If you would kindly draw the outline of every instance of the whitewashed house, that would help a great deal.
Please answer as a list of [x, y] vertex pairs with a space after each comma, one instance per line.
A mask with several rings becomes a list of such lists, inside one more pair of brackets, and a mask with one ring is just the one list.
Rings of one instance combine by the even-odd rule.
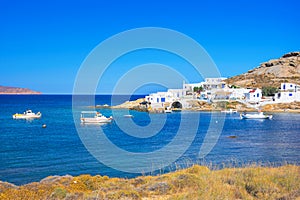
[[246, 96], [245, 94], [249, 93], [249, 89], [241, 88], [232, 88], [227, 90], [231, 93], [229, 99], [234, 100], [243, 100], [247, 97]]
[[205, 82], [201, 82], [202, 85], [205, 90], [207, 90], [222, 89], [226, 88], [226, 83], [223, 81], [227, 79], [225, 78], [207, 78], [206, 77]]
[[262, 97], [262, 90], [258, 88], [257, 89], [253, 89], [249, 90], [246, 94], [245, 92], [245, 100], [250, 103], [259, 103], [261, 101]]
[[185, 89], [188, 93], [193, 92], [195, 87], [201, 87], [205, 90], [223, 89], [227, 87], [226, 83], [223, 81], [227, 79], [225, 78], [205, 78], [205, 81], [203, 82], [195, 83], [183, 84], [183, 89]]
[[144, 99], [152, 104], [158, 103], [173, 102], [174, 100], [173, 93], [169, 92], [156, 92], [158, 93], [153, 93], [148, 96], [144, 97], [146, 98]]
[[281, 83], [281, 88], [279, 93], [275, 94], [274, 101], [278, 102], [279, 103], [285, 103], [297, 101], [300, 101], [300, 86], [293, 83]]
[[295, 92], [298, 90], [296, 89], [300, 89], [300, 88], [298, 88], [299, 86], [297, 88], [297, 85], [293, 83], [281, 83], [281, 91], [286, 92]]
[[189, 95], [189, 94], [193, 94], [195, 86], [196, 87], [200, 88], [198, 87], [203, 87], [203, 82], [199, 82], [201, 83], [193, 83], [185, 84], [184, 82], [183, 86], [183, 90], [184, 89], [186, 90], [186, 94]]
[[177, 99], [184, 97], [186, 94], [186, 90], [184, 89], [168, 89], [168, 93], [172, 94], [173, 97]]
[[161, 108], [165, 107], [166, 102], [167, 103], [169, 104], [179, 100], [185, 96], [186, 92], [186, 90], [184, 89], [168, 89], [168, 91], [166, 92], [161, 92], [153, 93], [148, 96], [145, 97], [145, 100], [150, 103], [152, 108]]

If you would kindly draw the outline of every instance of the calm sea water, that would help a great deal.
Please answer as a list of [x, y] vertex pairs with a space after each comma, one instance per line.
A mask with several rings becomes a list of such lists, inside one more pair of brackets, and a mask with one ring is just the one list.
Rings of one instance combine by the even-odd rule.
[[[20, 184], [37, 181], [50, 175], [63, 175], [96, 174], [107, 175], [111, 177], [133, 177], [140, 174], [122, 172], [106, 166], [93, 157], [85, 147], [76, 129], [72, 112], [72, 95], [0, 95], [0, 180]], [[212, 114], [208, 112], [201, 112], [200, 117], [199, 128], [190, 146], [177, 161], [179, 164], [182, 160], [186, 166], [196, 162], [214, 164], [212, 165], [231, 164], [256, 163], [278, 165], [286, 162], [300, 165], [300, 114], [277, 113], [273, 115], [274, 120], [240, 120], [238, 114], [227, 114], [222, 132], [212, 150], [204, 159], [199, 159], [199, 151], [207, 131]], [[192, 124], [199, 114], [195, 112], [186, 112], [167, 114], [150, 114], [141, 112], [129, 111], [135, 118], [129, 119], [122, 116], [127, 112], [123, 110], [115, 110], [113, 114], [110, 109], [99, 109], [103, 114], [108, 116], [114, 114], [114, 117], [124, 121], [128, 129], [135, 128], [125, 120], [133, 120], [135, 124], [151, 132], [147, 127], [151, 122], [150, 118], [157, 121], [167, 119], [165, 125], [159, 130], [158, 134], [145, 138], [138, 138], [125, 134], [115, 122], [101, 126], [91, 126], [82, 128], [92, 131], [102, 129], [106, 136], [113, 144], [126, 151], [144, 153], [152, 152], [162, 149], [173, 141], [179, 128], [178, 122], [183, 118], [189, 119]], [[43, 115], [41, 119], [29, 121], [12, 119], [12, 114], [24, 111], [31, 108], [34, 112], [40, 111]], [[111, 96], [100, 95], [95, 98], [96, 104], [110, 104]], [[117, 155], [112, 155], [111, 160], [122, 163], [122, 158]], [[128, 99], [125, 95], [116, 97], [120, 103]], [[168, 171], [175, 168], [168, 166], [163, 171]], [[187, 135], [189, 134], [189, 126], [184, 127]], [[131, 100], [136, 99], [142, 96], [131, 96]], [[166, 154], [161, 157], [162, 163], [166, 158]], [[47, 128], [42, 128], [42, 124], [47, 124]], [[132, 162], [132, 167], [139, 164]], [[233, 135], [237, 138], [228, 138]], [[179, 149], [181, 144], [177, 144]]]

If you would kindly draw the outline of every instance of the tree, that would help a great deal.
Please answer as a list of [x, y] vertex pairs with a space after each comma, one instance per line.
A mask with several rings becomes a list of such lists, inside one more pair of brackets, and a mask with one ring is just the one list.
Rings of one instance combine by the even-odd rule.
[[203, 91], [203, 87], [201, 86], [199, 87], [194, 87], [193, 91], [199, 93]]
[[270, 86], [266, 86], [262, 88], [262, 95], [265, 96], [274, 96], [276, 92], [277, 93], [278, 92], [278, 88]]

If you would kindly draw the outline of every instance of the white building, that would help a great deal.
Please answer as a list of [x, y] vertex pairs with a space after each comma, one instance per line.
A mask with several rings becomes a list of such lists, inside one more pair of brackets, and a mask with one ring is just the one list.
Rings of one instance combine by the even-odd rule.
[[165, 103], [172, 103], [179, 100], [185, 96], [186, 92], [186, 90], [184, 89], [168, 89], [168, 91], [166, 92], [161, 92], [153, 93], [148, 96], [144, 97], [146, 101], [151, 103], [151, 107], [154, 108], [160, 108], [165, 107]]
[[186, 94], [186, 90], [184, 89], [168, 89], [168, 93], [172, 94], [173, 97], [177, 99], [184, 97]]
[[275, 93], [274, 101], [275, 101], [279, 103], [285, 103], [297, 101], [300, 101], [300, 86], [292, 83], [281, 83], [281, 90], [276, 95]]
[[297, 92], [295, 91], [300, 90], [300, 86], [295, 85], [297, 84], [289, 83], [281, 83], [281, 91], [286, 92]]
[[187, 84], [183, 84], [183, 89], [185, 89], [187, 94], [187, 95], [192, 94], [193, 94], [194, 90], [195, 87], [199, 87], [197, 88], [202, 87], [203, 89], [203, 83], [205, 82], [202, 82], [198, 83], [193, 83]]
[[230, 89], [226, 89], [230, 92], [231, 92], [229, 99], [236, 100], [244, 100], [246, 98], [246, 94], [250, 92], [250, 90], [249, 89], [241, 88], [232, 88]]
[[227, 78], [206, 78], [204, 82], [196, 83], [183, 84], [183, 89], [187, 90], [186, 91], [186, 94], [189, 95], [193, 94], [195, 86], [196, 87], [202, 87], [204, 91], [208, 91], [210, 93], [212, 92], [209, 90], [218, 90], [227, 88], [227, 86], [225, 82], [223, 81]]
[[223, 89], [226, 87], [226, 83], [223, 81], [227, 79], [225, 78], [206, 78], [204, 83], [203, 81], [202, 84], [202, 85], [205, 90]]
[[153, 93], [148, 96], [144, 97], [146, 98], [144, 99], [152, 104], [158, 103], [173, 102], [174, 100], [173, 93], [169, 92], [156, 92], [158, 93]]
[[262, 97], [262, 90], [258, 88], [256, 89], [248, 90], [250, 91], [246, 93], [245, 96], [247, 102], [252, 103], [259, 103], [261, 101]]

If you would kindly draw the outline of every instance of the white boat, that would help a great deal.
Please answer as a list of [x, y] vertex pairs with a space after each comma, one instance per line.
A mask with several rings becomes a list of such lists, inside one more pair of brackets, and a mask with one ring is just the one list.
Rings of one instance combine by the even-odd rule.
[[13, 119], [36, 119], [41, 118], [42, 114], [40, 112], [36, 113], [33, 113], [32, 110], [28, 110], [22, 114], [17, 113], [13, 115]]
[[164, 113], [172, 113], [172, 106], [171, 105], [167, 107], [166, 107], [164, 111]]
[[230, 110], [221, 110], [221, 112], [226, 113], [237, 113], [237, 110], [233, 109], [228, 109]]
[[[112, 121], [113, 119], [113, 117], [112, 116], [108, 117], [103, 116], [100, 112], [94, 111], [82, 111], [81, 113], [81, 117], [80, 119], [82, 123], [91, 123], [95, 124], [96, 123], [108, 123]], [[86, 115], [92, 115], [90, 114], [94, 115], [91, 117], [86, 117]]]
[[172, 110], [171, 109], [167, 109], [163, 111], [166, 113], [172, 113]]
[[258, 112], [260, 113], [246, 114], [241, 114], [240, 117], [242, 119], [272, 119], [273, 116], [271, 115], [264, 115], [263, 112]]

